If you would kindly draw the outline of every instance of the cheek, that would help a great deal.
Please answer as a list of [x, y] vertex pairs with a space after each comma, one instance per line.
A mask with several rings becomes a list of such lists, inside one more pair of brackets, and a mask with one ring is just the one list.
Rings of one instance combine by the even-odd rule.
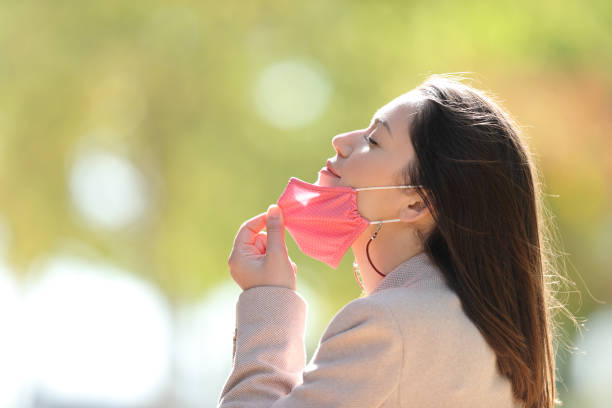
[[370, 192], [366, 192], [362, 193], [360, 192], [357, 196], [357, 204], [358, 210], [362, 217], [363, 217], [370, 221], [376, 221], [379, 213], [378, 208], [379, 204], [375, 197], [376, 193]]
[[357, 196], [357, 204], [359, 212], [363, 217], [370, 221], [384, 220], [394, 218], [398, 218], [396, 214], [397, 209], [394, 204], [394, 200], [397, 200], [397, 197], [385, 190], [375, 190], [373, 191], [359, 192]]

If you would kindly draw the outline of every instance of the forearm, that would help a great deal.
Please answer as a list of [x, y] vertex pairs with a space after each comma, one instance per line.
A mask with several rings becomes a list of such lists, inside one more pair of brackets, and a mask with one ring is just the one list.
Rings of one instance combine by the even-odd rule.
[[246, 406], [263, 406], [270, 405], [276, 400], [288, 394], [294, 387], [302, 382], [302, 375], [306, 362], [304, 339], [307, 304], [300, 294], [290, 289], [274, 286], [257, 286], [242, 292], [237, 303], [236, 316], [237, 329], [236, 336], [235, 353], [232, 370], [219, 398], [219, 407]]

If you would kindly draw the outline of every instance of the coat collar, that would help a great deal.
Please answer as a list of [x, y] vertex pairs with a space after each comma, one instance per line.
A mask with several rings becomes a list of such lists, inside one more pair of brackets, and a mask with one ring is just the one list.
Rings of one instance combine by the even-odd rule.
[[440, 270], [431, 260], [426, 253], [422, 252], [404, 261], [384, 277], [371, 294], [390, 288], [410, 286], [417, 281], [425, 281], [429, 284], [437, 286], [446, 284], [446, 279]]

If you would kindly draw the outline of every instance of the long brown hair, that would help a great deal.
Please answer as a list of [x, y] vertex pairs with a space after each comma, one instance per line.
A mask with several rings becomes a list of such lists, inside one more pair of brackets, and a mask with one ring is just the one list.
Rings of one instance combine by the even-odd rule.
[[400, 183], [422, 185], [419, 193], [436, 221], [435, 230], [423, 238], [425, 251], [439, 267], [462, 302], [462, 307], [495, 352], [500, 373], [510, 379], [515, 398], [523, 401], [526, 408], [550, 408], [562, 402], [557, 399], [555, 381], [558, 328], [553, 319], [555, 311], [563, 310], [573, 318], [557, 297], [553, 285], [560, 276], [551, 259], [541, 194], [541, 188], [531, 155], [522, 139], [520, 127], [500, 106], [493, 96], [460, 82], [463, 78], [447, 75], [431, 75], [413, 91], [418, 95], [417, 112], [413, 117], [409, 131], [417, 160], [408, 164], [400, 176]]

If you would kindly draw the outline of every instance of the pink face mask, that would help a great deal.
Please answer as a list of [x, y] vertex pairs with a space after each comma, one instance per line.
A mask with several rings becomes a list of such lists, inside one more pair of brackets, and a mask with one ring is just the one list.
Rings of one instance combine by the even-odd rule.
[[399, 219], [370, 221], [360, 215], [357, 205], [357, 191], [367, 190], [401, 188], [413, 188], [417, 186], [390, 186], [355, 188], [344, 186], [327, 187], [311, 184], [291, 176], [287, 186], [276, 203], [282, 209], [285, 226], [303, 253], [311, 257], [321, 261], [336, 269], [342, 258], [348, 249], [370, 224], [378, 224], [401, 221]]

